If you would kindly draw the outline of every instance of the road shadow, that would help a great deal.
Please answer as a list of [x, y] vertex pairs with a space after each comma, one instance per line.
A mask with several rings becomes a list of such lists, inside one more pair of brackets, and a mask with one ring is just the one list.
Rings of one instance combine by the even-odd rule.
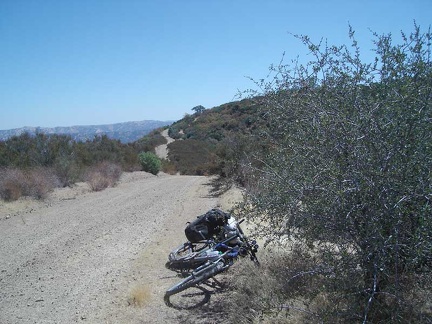
[[209, 192], [210, 193], [204, 197], [208, 198], [215, 198], [219, 197], [226, 192], [231, 189], [233, 184], [229, 181], [221, 177], [212, 177], [208, 182], [203, 185], [210, 187]]
[[180, 310], [190, 310], [198, 308], [203, 306], [210, 302], [211, 296], [217, 293], [223, 292], [224, 288], [224, 284], [213, 278], [197, 286], [191, 287], [183, 291], [168, 297], [164, 297], [165, 304], [169, 307]]

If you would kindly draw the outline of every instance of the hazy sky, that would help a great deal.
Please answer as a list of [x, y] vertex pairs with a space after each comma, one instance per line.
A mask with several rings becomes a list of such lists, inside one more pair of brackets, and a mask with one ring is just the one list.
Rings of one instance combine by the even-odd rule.
[[340, 0], [301, 0], [291, 1], [261, 0], [171, 0], [0, 0], [0, 130], [29, 126], [51, 127], [60, 126], [107, 124], [126, 121], [151, 120], [178, 120], [198, 105], [210, 108], [234, 100], [238, 90], [245, 90], [254, 86], [247, 76], [257, 79], [266, 77], [269, 65], [279, 63], [284, 52], [287, 63], [299, 55], [308, 59], [306, 50], [291, 34], [306, 34], [315, 42], [325, 37], [331, 44], [339, 45], [348, 42], [348, 24], [352, 24], [366, 61], [371, 54], [373, 32], [400, 35], [400, 30], [412, 32], [414, 19], [424, 32], [432, 22], [432, 0]]

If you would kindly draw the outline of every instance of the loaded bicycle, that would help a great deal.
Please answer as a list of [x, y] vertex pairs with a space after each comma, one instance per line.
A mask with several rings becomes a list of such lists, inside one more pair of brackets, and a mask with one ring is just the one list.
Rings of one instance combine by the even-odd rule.
[[[244, 219], [239, 222], [231, 222], [230, 226], [218, 232], [213, 232], [211, 237], [203, 235], [194, 236], [205, 238], [201, 240], [190, 240], [174, 249], [169, 255], [168, 261], [165, 266], [171, 270], [182, 273], [185, 278], [168, 289], [165, 293], [164, 299], [167, 305], [172, 306], [170, 302], [170, 297], [192, 287], [196, 287], [203, 290], [202, 285], [209, 284], [209, 280], [218, 274], [225, 271], [234, 264], [239, 257], [243, 258], [247, 256], [258, 266], [259, 262], [256, 253], [258, 249], [258, 245], [255, 240], [248, 240], [240, 226]], [[206, 231], [202, 231], [201, 234]]]

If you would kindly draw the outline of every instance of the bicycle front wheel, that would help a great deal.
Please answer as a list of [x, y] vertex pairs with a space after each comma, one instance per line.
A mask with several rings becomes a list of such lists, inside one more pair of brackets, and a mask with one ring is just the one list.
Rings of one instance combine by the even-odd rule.
[[221, 260], [217, 262], [212, 262], [199, 268], [195, 271], [189, 276], [180, 282], [168, 289], [165, 294], [165, 299], [174, 294], [176, 294], [187, 289], [191, 287], [199, 284], [210, 278], [225, 269], [225, 263]]

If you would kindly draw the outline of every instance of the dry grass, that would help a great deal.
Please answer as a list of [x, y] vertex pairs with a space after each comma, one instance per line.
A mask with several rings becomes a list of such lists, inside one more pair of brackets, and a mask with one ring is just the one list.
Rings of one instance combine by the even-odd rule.
[[[258, 268], [246, 259], [240, 260], [228, 271], [231, 283], [221, 298], [215, 296], [212, 307], [206, 309], [206, 316], [217, 315], [221, 323], [358, 323], [363, 321], [364, 315], [364, 307], [370, 295], [362, 296], [364, 286], [360, 272], [354, 269], [334, 269], [326, 266], [320, 258], [303, 246], [293, 246], [292, 248], [267, 250], [262, 249], [258, 254], [261, 264]], [[432, 323], [432, 307], [430, 302], [432, 287], [432, 280], [427, 275], [412, 275], [399, 279], [400, 287], [397, 298], [390, 293], [376, 294], [374, 304], [368, 315], [368, 322], [381, 323]]]
[[146, 304], [150, 301], [151, 297], [151, 292], [150, 288], [146, 285], [135, 285], [130, 291], [128, 298], [128, 304], [132, 306], [139, 307], [140, 307]]
[[[260, 250], [259, 257], [261, 264], [259, 268], [246, 259], [238, 262], [233, 272], [235, 277], [232, 287], [233, 291], [229, 298], [227, 307], [231, 308], [228, 322], [247, 323], [253, 322], [262, 323], [317, 323], [316, 315], [311, 312], [306, 302], [314, 293], [314, 279], [308, 272], [316, 267], [316, 259], [305, 255], [300, 255], [298, 251], [294, 251], [290, 254], [280, 251], [268, 251]], [[304, 273], [304, 275], [296, 277], [296, 273]]]

